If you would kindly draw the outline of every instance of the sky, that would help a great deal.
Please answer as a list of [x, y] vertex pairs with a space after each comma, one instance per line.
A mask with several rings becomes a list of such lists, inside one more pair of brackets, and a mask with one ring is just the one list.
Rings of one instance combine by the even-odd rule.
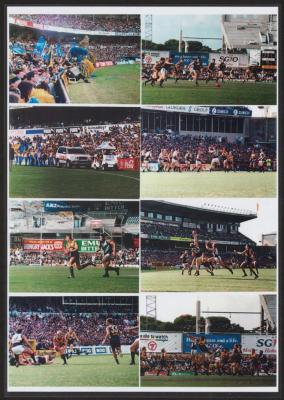
[[257, 243], [260, 244], [262, 234], [273, 233], [277, 232], [277, 202], [275, 198], [230, 198], [218, 199], [167, 199], [168, 202], [179, 204], [195, 206], [199, 207], [203, 204], [217, 205], [222, 206], [240, 209], [249, 210], [256, 214], [258, 203], [259, 207], [257, 214], [257, 218], [246, 222], [241, 223], [239, 231]]
[[[192, 37], [217, 38], [222, 38], [221, 29], [221, 15], [175, 15], [174, 17], [171, 15], [152, 15], [152, 41], [156, 43], [163, 43], [169, 39], [179, 39], [181, 28], [184, 36]], [[187, 39], [185, 40], [196, 40], [200, 41], [205, 45], [209, 46], [214, 50], [221, 48], [222, 42], [221, 40], [209, 40]], [[145, 18], [143, 15], [141, 20], [142, 38], [145, 38], [144, 28], [145, 26]]]
[[[246, 329], [252, 329], [258, 327], [260, 324], [260, 315], [248, 314], [231, 314], [227, 313], [221, 314], [207, 314], [202, 311], [225, 311], [230, 312], [234, 311], [241, 312], [260, 312], [260, 302], [258, 294], [247, 294], [213, 293], [209, 294], [203, 293], [196, 294], [184, 293], [156, 293], [157, 309], [157, 319], [163, 321], [168, 321], [172, 322], [177, 317], [184, 314], [196, 315], [196, 301], [199, 300], [201, 301], [201, 316], [224, 316], [230, 319], [232, 323], [238, 323]], [[141, 315], [146, 315], [146, 294], [142, 294], [140, 297], [140, 311]]]

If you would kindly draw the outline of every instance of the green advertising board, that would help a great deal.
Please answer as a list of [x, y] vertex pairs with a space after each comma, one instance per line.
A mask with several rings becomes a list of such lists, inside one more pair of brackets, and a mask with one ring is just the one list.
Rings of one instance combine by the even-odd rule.
[[89, 253], [93, 253], [99, 250], [99, 245], [100, 241], [97, 239], [75, 239], [78, 245], [78, 251], [80, 252]]

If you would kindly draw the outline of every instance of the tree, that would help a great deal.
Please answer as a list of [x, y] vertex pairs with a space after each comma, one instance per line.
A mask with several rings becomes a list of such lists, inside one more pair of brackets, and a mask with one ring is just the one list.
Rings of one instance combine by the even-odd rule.
[[231, 322], [229, 318], [223, 317], [219, 316], [221, 317], [210, 317], [211, 326], [210, 328], [211, 332], [223, 332], [221, 333], [230, 332], [234, 332], [239, 333], [244, 332], [244, 328], [237, 324], [231, 324]]
[[179, 49], [179, 41], [175, 39], [171, 39], [167, 40], [164, 44], [164, 48], [165, 50], [174, 51], [178, 51]]
[[[160, 321], [150, 317], [142, 316], [141, 315], [140, 320], [141, 330], [158, 331], [168, 331], [185, 332], [189, 332], [194, 333], [196, 329], [196, 317], [188, 314], [184, 314], [186, 315], [181, 315], [176, 318], [173, 323]], [[238, 324], [232, 324], [228, 318], [220, 316], [216, 317], [210, 317], [211, 326], [210, 331], [214, 333], [239, 333], [246, 332], [244, 328]], [[200, 319], [200, 330], [203, 334], [205, 330], [205, 320], [202, 316]]]
[[188, 41], [186, 44], [186, 50], [187, 52], [192, 51], [201, 51], [203, 47], [202, 43], [199, 41]]

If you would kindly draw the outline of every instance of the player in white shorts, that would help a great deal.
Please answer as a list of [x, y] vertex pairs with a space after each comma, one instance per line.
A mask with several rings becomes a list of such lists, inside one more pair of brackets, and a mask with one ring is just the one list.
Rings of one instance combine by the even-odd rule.
[[19, 366], [20, 364], [19, 356], [23, 354], [27, 354], [31, 357], [36, 365], [35, 354], [33, 350], [27, 339], [22, 333], [22, 329], [20, 327], [12, 337], [11, 341], [10, 348], [16, 360], [16, 366]]

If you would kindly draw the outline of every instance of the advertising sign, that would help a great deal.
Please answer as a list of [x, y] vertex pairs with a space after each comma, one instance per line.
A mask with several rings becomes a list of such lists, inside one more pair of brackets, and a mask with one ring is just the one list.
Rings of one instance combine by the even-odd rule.
[[[186, 353], [190, 353], [191, 351], [191, 345], [194, 340], [198, 338], [203, 337], [205, 338], [205, 342], [207, 347], [215, 347], [220, 345], [225, 348], [229, 350], [233, 348], [234, 344], [240, 344], [241, 342], [241, 335], [239, 334], [220, 334], [216, 333], [204, 334], [188, 333], [184, 333], [183, 336], [183, 352]], [[197, 349], [197, 351], [202, 351]]]
[[248, 354], [252, 352], [250, 351], [254, 348], [258, 353], [261, 349], [265, 354], [269, 354], [271, 355], [276, 354], [277, 350], [277, 336], [275, 335], [242, 335], [241, 341], [243, 353]]
[[82, 210], [82, 207], [80, 205], [76, 204], [69, 203], [62, 201], [44, 201], [44, 210], [48, 212], [69, 211], [78, 211]]
[[149, 164], [148, 162], [148, 170], [152, 172], [156, 172], [159, 171], [159, 164], [154, 162], [150, 162]]
[[200, 59], [204, 67], [207, 66], [208, 66], [209, 54], [208, 52], [189, 52], [185, 53], [173, 52], [171, 54], [172, 62], [175, 64], [179, 61], [182, 56], [183, 60], [183, 61], [185, 65], [187, 65], [191, 63], [193, 61], [198, 58]]
[[117, 161], [117, 165], [119, 170], [129, 170], [138, 171], [139, 169], [139, 159], [137, 158], [118, 158]]
[[62, 239], [23, 239], [23, 250], [29, 252], [60, 252], [64, 251], [64, 240]]
[[158, 61], [159, 61], [161, 57], [167, 58], [168, 56], [169, 58], [169, 51], [145, 51], [144, 62], [147, 64], [154, 64]]
[[168, 352], [173, 352], [177, 353], [182, 352], [182, 333], [162, 332], [152, 332], [141, 331], [140, 334], [140, 344], [141, 348], [145, 346], [148, 352], [159, 352], [164, 349]]
[[90, 253], [88, 252], [93, 253], [97, 251], [98, 251], [100, 242], [98, 239], [76, 239], [77, 245], [78, 243], [78, 248], [79, 252]]
[[[80, 355], [90, 355], [94, 356], [99, 355], [110, 355], [112, 354], [112, 350], [110, 346], [99, 345], [97, 346], [75, 346], [75, 350], [75, 351], [72, 352], [72, 356], [74, 356], [78, 355], [77, 349], [78, 350]], [[121, 345], [122, 354], [129, 354], [130, 352], [130, 347], [126, 345]], [[66, 352], [70, 353], [70, 348], [68, 347]]]
[[214, 58], [215, 60], [217, 65], [219, 65], [221, 61], [225, 61], [226, 66], [233, 68], [232, 67], [236, 68], [237, 67], [248, 67], [249, 63], [249, 58], [248, 54], [236, 54], [216, 53], [210, 53], [209, 56], [209, 64]]

